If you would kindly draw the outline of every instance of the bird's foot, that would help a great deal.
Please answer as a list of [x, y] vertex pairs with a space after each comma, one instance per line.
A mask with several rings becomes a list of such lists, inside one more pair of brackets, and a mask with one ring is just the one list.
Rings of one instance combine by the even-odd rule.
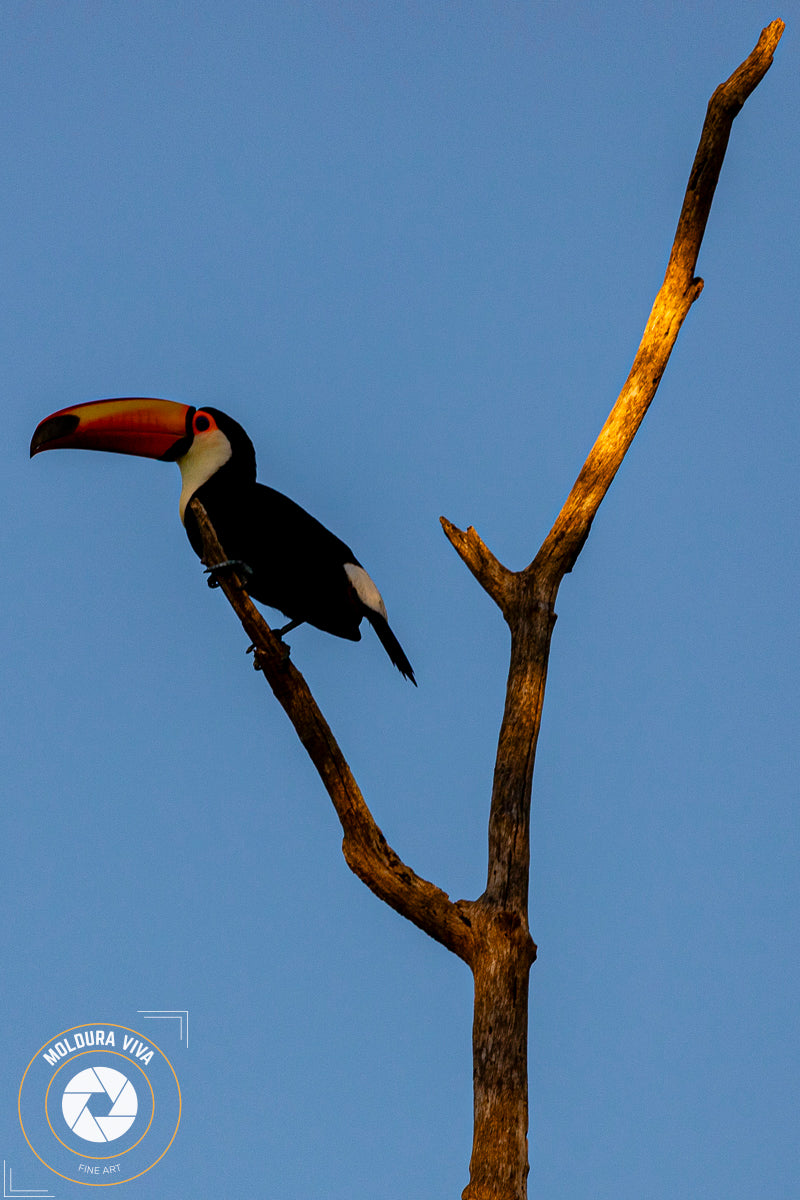
[[[260, 658], [260, 653], [255, 644], [251, 644], [246, 651], [247, 654], [253, 654], [253, 666], [256, 671], [263, 671], [263, 665]], [[287, 663], [290, 657], [291, 647], [287, 644], [282, 642], [282, 664]]]
[[219, 573], [228, 570], [235, 570], [245, 578], [245, 580], [252, 576], [253, 572], [251, 567], [247, 563], [242, 560], [232, 559], [228, 559], [209, 567], [206, 567], [204, 573], [209, 576], [207, 581], [210, 588], [218, 588], [220, 585], [220, 581], [217, 577]]

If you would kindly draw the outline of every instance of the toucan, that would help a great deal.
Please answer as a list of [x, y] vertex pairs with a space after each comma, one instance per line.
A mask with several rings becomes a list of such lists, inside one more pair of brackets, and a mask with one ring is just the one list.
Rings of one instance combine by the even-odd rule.
[[366, 616], [390, 658], [402, 675], [416, 685], [412, 666], [390, 626], [380, 592], [349, 546], [291, 499], [256, 480], [256, 454], [251, 440], [237, 421], [214, 407], [197, 407], [157, 398], [119, 398], [94, 401], [65, 408], [40, 421], [33, 435], [29, 454], [62, 447], [106, 450], [176, 462], [181, 472], [180, 516], [194, 551], [202, 557], [202, 537], [188, 502], [195, 496], [203, 503], [231, 565], [236, 565], [251, 597], [287, 615], [289, 622], [276, 632], [280, 637], [304, 622], [344, 639], [360, 641], [360, 622]]

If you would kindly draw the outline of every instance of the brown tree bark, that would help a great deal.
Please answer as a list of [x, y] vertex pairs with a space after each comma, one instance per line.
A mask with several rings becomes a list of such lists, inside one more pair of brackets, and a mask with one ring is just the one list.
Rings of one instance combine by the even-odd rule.
[[[442, 517], [444, 533], [484, 589], [498, 604], [511, 631], [510, 667], [491, 796], [487, 884], [478, 900], [453, 902], [440, 888], [416, 875], [389, 846], [371, 814], [342, 753], [303, 678], [290, 661], [287, 648], [270, 630], [235, 573], [222, 573], [219, 581], [255, 648], [255, 660], [293, 724], [331, 798], [344, 831], [343, 852], [350, 867], [378, 896], [470, 965], [475, 987], [473, 1035], [474, 1133], [469, 1182], [462, 1200], [525, 1200], [528, 1169], [527, 1019], [529, 971], [537, 953], [528, 928], [529, 830], [532, 777], [542, 711], [557, 592], [564, 575], [571, 570], [588, 535], [594, 517], [655, 394], [683, 321], [704, 286], [693, 274], [734, 117], [768, 70], [785, 25], [778, 19], [763, 30], [755, 49], [711, 98], [683, 204], [664, 282], [656, 297], [630, 374], [545, 542], [529, 566], [515, 573], [501, 564], [471, 527], [464, 532]], [[226, 558], [199, 500], [190, 502], [203, 534], [207, 567]]]

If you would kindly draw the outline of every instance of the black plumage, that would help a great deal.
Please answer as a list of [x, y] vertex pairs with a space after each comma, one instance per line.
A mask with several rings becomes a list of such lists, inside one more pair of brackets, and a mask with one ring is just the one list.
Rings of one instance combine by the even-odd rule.
[[[194, 425], [206, 413], [231, 445], [231, 457], [193, 492], [205, 508], [228, 558], [246, 563], [250, 571], [245, 588], [254, 599], [285, 614], [292, 623], [306, 623], [341, 638], [357, 641], [361, 638], [360, 623], [364, 617], [370, 622], [393, 664], [407, 678], [416, 683], [412, 666], [388, 623], [379, 593], [350, 547], [291, 499], [270, 487], [257, 482], [255, 452], [249, 437], [238, 423], [217, 409], [205, 408], [193, 415]], [[187, 499], [183, 520], [194, 551], [202, 557], [202, 538]], [[357, 584], [362, 577], [346, 568], [360, 568], [373, 594], [359, 595]]]

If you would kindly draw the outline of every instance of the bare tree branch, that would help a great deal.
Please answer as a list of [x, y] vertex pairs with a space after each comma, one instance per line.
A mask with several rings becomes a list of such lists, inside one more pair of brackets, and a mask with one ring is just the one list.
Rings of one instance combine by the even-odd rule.
[[514, 572], [503, 566], [481, 539], [473, 527], [469, 527], [466, 531], [462, 531], [442, 516], [440, 522], [446, 535], [463, 560], [481, 585], [503, 610], [513, 589]]
[[[302, 674], [290, 663], [288, 646], [276, 637], [245, 591], [241, 578], [228, 568], [218, 576], [218, 581], [253, 644], [256, 665], [264, 674], [318, 772], [333, 803], [344, 832], [342, 851], [350, 868], [382, 900], [466, 961], [470, 961], [473, 939], [468, 901], [452, 902], [444, 891], [414, 873], [386, 842], [363, 797], [349, 767]], [[211, 568], [227, 559], [202, 503], [195, 497], [189, 502], [203, 536], [205, 565]]]
[[552, 529], [530, 567], [527, 577], [538, 590], [543, 588], [553, 600], [563, 575], [571, 570], [588, 535], [592, 521], [634, 437], [655, 394], [686, 315], [702, 290], [703, 281], [693, 276], [734, 118], [773, 62], [773, 54], [785, 26], [779, 19], [764, 29], [753, 52], [711, 96], [681, 211], [664, 281], [655, 301], [630, 374]]
[[524, 571], [512, 572], [501, 564], [472, 528], [464, 532], [442, 517], [444, 533], [485, 590], [501, 607], [512, 634], [511, 661], [495, 771], [489, 830], [488, 895], [520, 916], [526, 912], [529, 859], [528, 834], [532, 770], [541, 719], [551, 634], [555, 620], [554, 603], [561, 579], [573, 566], [588, 535], [593, 520], [655, 394], [685, 316], [702, 288], [702, 281], [694, 277], [694, 269], [734, 117], [771, 64], [773, 52], [785, 26], [777, 20], [763, 31], [755, 48], [742, 65], [714, 92], [708, 107], [664, 281], [658, 293], [627, 380], [547, 538], [532, 563]]
[[[628, 378], [545, 542], [526, 572], [528, 584], [544, 602], [553, 603], [563, 575], [571, 570], [585, 541], [597, 511], [631, 443], [656, 392], [685, 317], [702, 290], [703, 282], [693, 275], [734, 118], [772, 64], [774, 52], [786, 25], [777, 19], [764, 29], [752, 53], [711, 96], [683, 203], [665, 277], [657, 295]], [[446, 535], [482, 585], [504, 610], [509, 606], [498, 598], [497, 581], [504, 569], [472, 529], [464, 533], [442, 517]], [[504, 586], [510, 590], [514, 587], [507, 571]], [[491, 571], [481, 564], [492, 562]]]

